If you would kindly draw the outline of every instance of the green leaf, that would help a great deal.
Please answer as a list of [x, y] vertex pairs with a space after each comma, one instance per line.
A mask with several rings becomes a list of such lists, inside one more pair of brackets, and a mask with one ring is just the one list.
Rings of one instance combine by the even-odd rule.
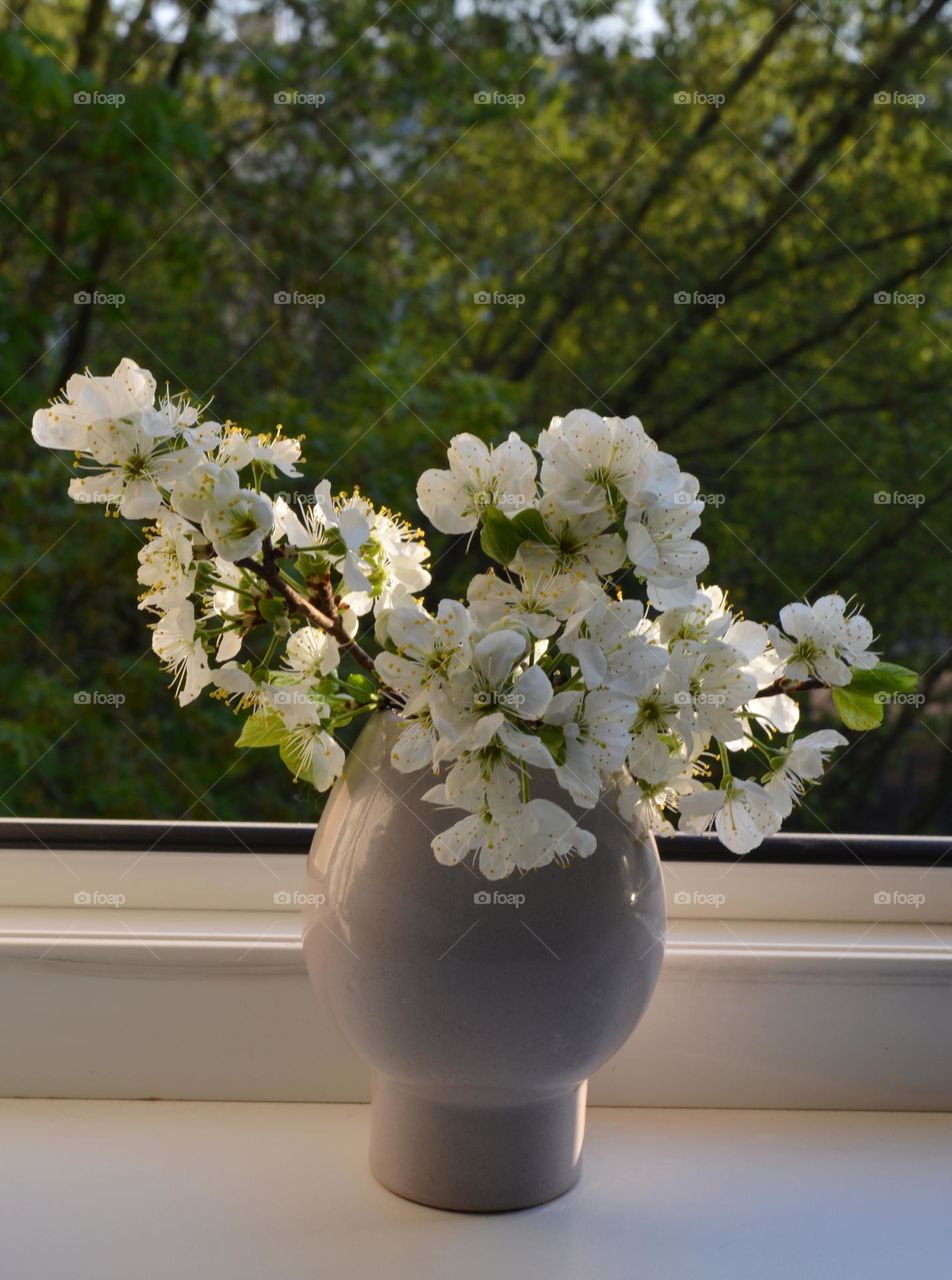
[[361, 673], [350, 674], [340, 682], [346, 692], [351, 695], [358, 704], [362, 705], [367, 703], [376, 695], [378, 688], [377, 682], [368, 675]]
[[913, 671], [893, 663], [880, 663], [872, 669], [854, 671], [849, 685], [833, 689], [833, 701], [845, 725], [851, 729], [865, 731], [878, 727], [884, 719], [884, 704], [892, 695], [912, 693], [917, 689], [918, 675]]
[[566, 743], [564, 729], [558, 725], [543, 724], [536, 731], [537, 735], [553, 757], [558, 766], [564, 765], [566, 757]]
[[279, 745], [286, 732], [283, 722], [278, 715], [272, 712], [260, 712], [252, 715], [246, 720], [235, 746], [242, 748], [252, 748], [271, 747]]
[[527, 541], [553, 546], [556, 542], [546, 527], [540, 512], [534, 508], [526, 508], [510, 518], [497, 507], [489, 505], [482, 513], [481, 545], [484, 552], [491, 558], [503, 565], [508, 565], [515, 556], [522, 544]]
[[258, 603], [258, 609], [262, 617], [272, 622], [283, 616], [287, 613], [287, 605], [283, 598], [279, 597], [261, 598]]
[[833, 700], [843, 722], [850, 729], [865, 731], [876, 728], [882, 723], [884, 712], [883, 701], [874, 693], [855, 691], [850, 686], [833, 689]]
[[874, 694], [878, 693], [890, 695], [897, 693], [911, 693], [916, 691], [918, 683], [918, 673], [896, 664], [882, 662], [870, 670], [855, 670], [847, 688], [850, 692]]
[[280, 744], [280, 758], [295, 778], [306, 775], [308, 763], [305, 745], [300, 738], [294, 738], [286, 732]]

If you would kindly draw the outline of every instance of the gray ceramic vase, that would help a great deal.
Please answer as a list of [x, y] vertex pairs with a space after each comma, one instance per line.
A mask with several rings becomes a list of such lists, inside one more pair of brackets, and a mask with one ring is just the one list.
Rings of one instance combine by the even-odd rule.
[[[428, 772], [408, 776], [394, 770], [388, 757], [400, 725], [391, 713], [368, 723], [331, 795], [315, 836], [308, 865], [313, 905], [305, 918], [304, 952], [311, 981], [328, 1002], [343, 1035], [373, 1070], [370, 1163], [381, 1184], [409, 1200], [452, 1210], [499, 1211], [539, 1204], [566, 1192], [580, 1176], [587, 1078], [625, 1043], [649, 1002], [661, 967], [665, 918], [660, 865], [653, 837], [621, 822], [608, 795], [594, 810], [576, 815], [599, 841], [592, 857], [489, 883], [464, 864], [450, 868], [437, 864], [430, 847], [432, 835], [460, 815], [435, 809], [421, 799], [434, 780]], [[571, 806], [552, 778], [534, 778], [534, 792]]]

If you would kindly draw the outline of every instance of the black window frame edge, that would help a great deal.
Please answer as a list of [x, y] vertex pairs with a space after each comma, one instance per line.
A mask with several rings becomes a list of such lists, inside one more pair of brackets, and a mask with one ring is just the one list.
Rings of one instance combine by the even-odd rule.
[[[39, 819], [1, 818], [0, 823], [0, 853], [13, 850], [108, 852], [224, 853], [305, 855], [310, 847], [315, 823], [191, 822], [96, 819]], [[657, 838], [662, 860], [671, 862], [708, 861], [719, 863], [952, 867], [952, 836], [893, 836], [858, 834], [814, 834], [786, 833], [766, 838], [760, 848], [744, 856], [732, 854], [711, 835], [672, 835]]]

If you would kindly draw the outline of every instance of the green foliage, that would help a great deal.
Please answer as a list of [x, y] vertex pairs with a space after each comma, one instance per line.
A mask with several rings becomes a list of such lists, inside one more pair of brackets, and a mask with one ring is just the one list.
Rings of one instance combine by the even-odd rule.
[[492, 559], [505, 567], [510, 564], [523, 544], [529, 542], [555, 545], [553, 537], [549, 534], [539, 510], [531, 508], [518, 512], [510, 518], [495, 506], [488, 506], [481, 514], [481, 529], [480, 540], [483, 551]]
[[[949, 827], [952, 487], [946, 404], [952, 342], [951, 92], [944, 59], [952, 33], [937, 4], [766, 6], [750, 0], [696, 0], [659, 6], [659, 28], [647, 43], [581, 0], [489, 0], [483, 4], [278, 1], [243, 16], [207, 5], [117, 7], [24, 0], [0, 14], [0, 389], [5, 468], [0, 473], [0, 688], [0, 812], [137, 817], [312, 818], [314, 799], [289, 783], [274, 753], [234, 752], [230, 710], [216, 701], [177, 709], [149, 651], [149, 631], [135, 604], [136, 530], [67, 500], [68, 463], [40, 453], [29, 438], [30, 415], [84, 365], [101, 372], [128, 354], [245, 426], [304, 434], [308, 479], [359, 485], [412, 519], [415, 479], [462, 430], [494, 443], [512, 428], [529, 437], [576, 405], [623, 416], [633, 413], [701, 481], [712, 570], [750, 617], [773, 618], [783, 602], [836, 589], [865, 601], [883, 651], [922, 671], [925, 706], [877, 702], [887, 724], [858, 743], [798, 819], [837, 829], [938, 830]], [[434, 536], [434, 596], [460, 593], [478, 560], [467, 540]], [[524, 525], [491, 516], [493, 555], [504, 565]], [[124, 696], [123, 704], [74, 704], [79, 689]], [[833, 718], [823, 694], [804, 713], [819, 724]], [[87, 306], [74, 297], [97, 291], [124, 301]], [[279, 291], [325, 301], [275, 304]], [[871, 716], [866, 689], [845, 696]], [[322, 106], [275, 97], [323, 94]]]
[[834, 689], [832, 695], [834, 704], [844, 723], [850, 729], [861, 731], [871, 730], [881, 725], [884, 718], [884, 704], [895, 694], [915, 693], [919, 678], [915, 672], [899, 665], [888, 663], [880, 663], [873, 669], [855, 671], [848, 686]]
[[284, 723], [278, 715], [273, 713], [257, 713], [246, 718], [241, 732], [235, 743], [236, 748], [259, 748], [279, 746], [286, 734]]

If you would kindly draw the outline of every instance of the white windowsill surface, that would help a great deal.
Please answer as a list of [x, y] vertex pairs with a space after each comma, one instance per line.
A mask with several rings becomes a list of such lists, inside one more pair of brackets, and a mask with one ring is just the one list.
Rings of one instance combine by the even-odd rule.
[[906, 1274], [945, 1275], [952, 1241], [952, 1115], [814, 1112], [591, 1109], [582, 1182], [565, 1197], [535, 1210], [496, 1216], [454, 1215], [409, 1204], [378, 1187], [366, 1169], [369, 1109], [361, 1105], [3, 1100], [0, 1104], [0, 1273], [22, 1280], [191, 1280], [293, 1280], [317, 1277], [352, 1280], [384, 1275], [393, 1280], [451, 1275], [456, 1280], [541, 1274], [549, 1280], [630, 1280], [634, 1275], [666, 1280], [804, 1280], [872, 1280]]
[[[0, 1055], [0, 1096], [15, 1098], [133, 1099], [263, 1102], [360, 1103], [369, 1098], [369, 1073], [342, 1038], [328, 1010], [316, 999], [305, 974], [296, 912], [109, 910], [18, 907], [0, 911], [0, 1002], [7, 1032]], [[952, 929], [949, 925], [672, 919], [660, 984], [644, 1019], [624, 1047], [592, 1080], [588, 1099], [595, 1106], [952, 1111]]]

